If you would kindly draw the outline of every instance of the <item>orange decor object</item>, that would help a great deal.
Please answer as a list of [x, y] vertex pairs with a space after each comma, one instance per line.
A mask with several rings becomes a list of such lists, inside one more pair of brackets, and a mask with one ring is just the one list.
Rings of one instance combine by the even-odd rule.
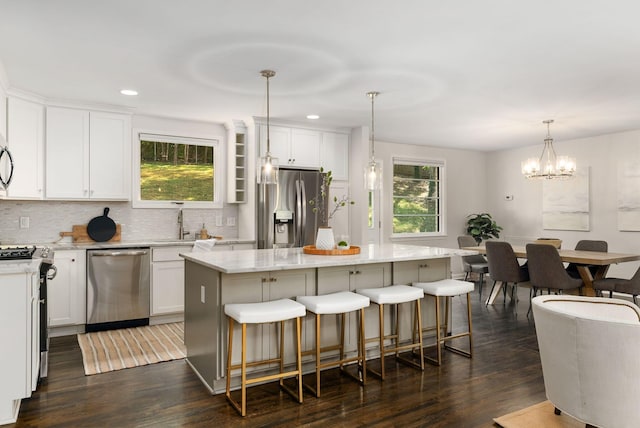
[[336, 249], [326, 250], [318, 249], [313, 245], [308, 245], [303, 247], [303, 251], [305, 254], [322, 255], [352, 255], [360, 253], [360, 247], [356, 246], [350, 246], [349, 249], [344, 250]]

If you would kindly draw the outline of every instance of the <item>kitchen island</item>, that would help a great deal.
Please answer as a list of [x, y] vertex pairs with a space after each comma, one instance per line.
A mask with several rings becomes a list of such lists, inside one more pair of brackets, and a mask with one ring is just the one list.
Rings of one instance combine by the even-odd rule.
[[[311, 255], [303, 253], [301, 248], [258, 250], [247, 250], [219, 253], [186, 253], [181, 255], [185, 260], [185, 341], [188, 363], [212, 393], [224, 392], [227, 339], [227, 322], [223, 309], [225, 303], [243, 303], [267, 301], [282, 298], [294, 298], [300, 295], [317, 295], [362, 288], [382, 287], [394, 284], [409, 284], [415, 281], [434, 281], [451, 277], [450, 257], [475, 254], [475, 251], [419, 246], [386, 244], [363, 246], [359, 254], [338, 256]], [[275, 326], [250, 325], [248, 329], [248, 361], [276, 356], [278, 337]], [[338, 335], [337, 318], [324, 317], [322, 343], [336, 343]], [[371, 306], [365, 314], [366, 337], [376, 337], [378, 333], [377, 311]], [[351, 316], [347, 318], [348, 325], [346, 341], [347, 352], [352, 353], [356, 351], [356, 318]], [[303, 323], [302, 350], [308, 349], [315, 342], [312, 318]], [[403, 327], [402, 341], [409, 338], [412, 324], [409, 310], [403, 310], [399, 322]], [[285, 347], [290, 353], [284, 359], [293, 364], [293, 331], [289, 325], [285, 333]], [[433, 303], [429, 302], [423, 306], [424, 325], [435, 325]], [[367, 350], [367, 358], [376, 358], [378, 350], [372, 345]], [[234, 356], [240, 357], [240, 344], [234, 343]], [[388, 310], [389, 321], [395, 315]], [[310, 363], [307, 370], [313, 370]]]

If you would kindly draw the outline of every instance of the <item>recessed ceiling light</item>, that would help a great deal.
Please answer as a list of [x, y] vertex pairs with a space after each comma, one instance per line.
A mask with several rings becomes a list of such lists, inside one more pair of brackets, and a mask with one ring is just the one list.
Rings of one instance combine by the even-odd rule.
[[138, 95], [138, 92], [134, 90], [126, 89], [124, 89], [120, 91], [121, 94], [130, 96], [134, 96]]
[[316, 114], [310, 114], [305, 117], [308, 119], [315, 120], [320, 118], [320, 116]]

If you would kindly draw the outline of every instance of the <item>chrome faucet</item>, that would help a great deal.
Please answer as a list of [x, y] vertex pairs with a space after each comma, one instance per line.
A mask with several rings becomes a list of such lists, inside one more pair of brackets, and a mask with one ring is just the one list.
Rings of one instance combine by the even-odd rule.
[[184, 218], [183, 211], [182, 207], [180, 207], [177, 222], [179, 226], [179, 238], [180, 240], [184, 240], [185, 236], [190, 234], [190, 232], [188, 231], [184, 231]]

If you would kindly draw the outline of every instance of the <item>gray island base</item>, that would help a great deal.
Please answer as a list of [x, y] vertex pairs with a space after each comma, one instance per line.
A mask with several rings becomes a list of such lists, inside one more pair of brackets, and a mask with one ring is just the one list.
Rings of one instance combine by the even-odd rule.
[[[343, 256], [307, 255], [299, 248], [180, 254], [185, 260], [185, 343], [187, 350], [187, 361], [208, 389], [215, 394], [224, 392], [228, 324], [223, 310], [225, 303], [241, 303], [260, 302], [303, 295], [318, 295], [342, 291], [388, 286], [394, 284], [410, 284], [417, 281], [426, 282], [451, 278], [451, 257], [476, 254], [472, 251], [432, 247], [391, 244], [362, 246], [360, 254]], [[248, 361], [270, 358], [277, 356], [279, 336], [276, 324], [248, 326], [247, 343]], [[339, 317], [324, 316], [322, 320], [322, 346], [339, 342]], [[348, 314], [345, 342], [347, 354], [355, 355], [357, 343], [356, 325], [358, 321], [355, 314]], [[302, 351], [311, 349], [315, 344], [314, 315], [307, 314], [302, 327]], [[399, 308], [400, 341], [407, 341], [411, 338], [412, 320], [411, 306]], [[377, 309], [373, 304], [365, 312], [365, 333], [367, 338], [379, 337]], [[285, 333], [286, 363], [294, 364], [294, 327], [288, 323]], [[423, 322], [425, 326], [435, 325], [433, 302], [428, 299], [423, 305]], [[379, 357], [376, 343], [367, 343], [367, 359]], [[386, 311], [385, 325], [395, 329], [395, 312]], [[307, 356], [304, 362], [304, 373], [314, 371], [312, 356]], [[241, 348], [239, 339], [233, 346], [234, 363], [240, 359]], [[240, 382], [232, 376], [232, 386]], [[262, 371], [276, 368], [254, 368]], [[331, 359], [331, 354], [322, 355]]]

